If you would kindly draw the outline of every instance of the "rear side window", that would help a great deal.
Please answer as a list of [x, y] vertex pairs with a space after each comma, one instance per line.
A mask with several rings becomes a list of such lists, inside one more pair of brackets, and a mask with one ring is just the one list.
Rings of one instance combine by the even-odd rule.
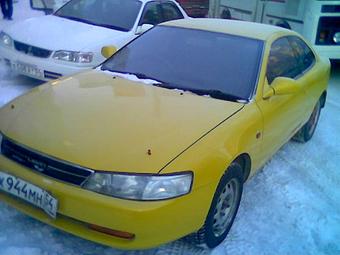
[[173, 20], [180, 19], [184, 18], [182, 14], [176, 5], [173, 3], [167, 2], [169, 3], [165, 3], [161, 4], [163, 13], [163, 22]]
[[292, 47], [296, 54], [299, 64], [301, 72], [305, 72], [307, 70], [313, 65], [315, 61], [315, 57], [312, 51], [304, 41], [303, 41], [299, 38], [295, 36], [291, 36], [287, 39], [290, 41]]
[[267, 70], [267, 78], [270, 85], [276, 77], [283, 77], [294, 78], [301, 73], [298, 61], [295, 53], [289, 42], [287, 37], [282, 37], [274, 42], [271, 47], [270, 54], [268, 61]]

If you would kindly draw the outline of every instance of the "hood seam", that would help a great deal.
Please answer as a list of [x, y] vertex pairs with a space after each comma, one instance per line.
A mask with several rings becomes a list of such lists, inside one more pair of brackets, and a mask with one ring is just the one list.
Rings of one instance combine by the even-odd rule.
[[179, 157], [189, 149], [202, 139], [211, 132], [221, 125], [230, 118], [237, 114], [240, 111], [246, 106], [244, 104], [242, 107], [226, 118], [222, 120], [222, 121], [212, 128], [205, 133], [196, 140], [172, 159], [159, 170], [157, 174], [159, 174], [168, 166]]

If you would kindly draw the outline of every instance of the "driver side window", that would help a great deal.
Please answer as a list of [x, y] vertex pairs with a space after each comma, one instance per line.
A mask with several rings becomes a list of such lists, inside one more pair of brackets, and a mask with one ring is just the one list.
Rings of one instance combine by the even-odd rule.
[[267, 74], [268, 83], [271, 84], [276, 77], [283, 77], [294, 78], [300, 74], [299, 64], [295, 55], [295, 53], [290, 44], [287, 37], [282, 37], [277, 40], [272, 44], [268, 61], [267, 68]]
[[172, 20], [180, 19], [184, 18], [184, 17], [178, 8], [174, 3], [168, 2], [166, 3], [162, 3], [162, 7], [164, 19], [163, 22], [169, 21]]
[[145, 6], [140, 23], [138, 24], [140, 25], [147, 24], [156, 25], [162, 22], [162, 16], [160, 6], [160, 4], [156, 2], [150, 2]]

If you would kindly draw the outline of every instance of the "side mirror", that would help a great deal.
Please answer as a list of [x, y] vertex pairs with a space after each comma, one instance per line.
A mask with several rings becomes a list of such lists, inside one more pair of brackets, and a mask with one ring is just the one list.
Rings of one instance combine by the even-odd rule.
[[271, 85], [274, 90], [275, 95], [284, 95], [297, 93], [300, 89], [300, 88], [297, 82], [293, 79], [285, 77], [279, 77], [275, 78]]
[[278, 77], [274, 79], [270, 86], [272, 88], [266, 92], [268, 93], [265, 93], [264, 98], [269, 98], [275, 95], [285, 95], [297, 93], [300, 89], [300, 88], [297, 82], [293, 79], [285, 77]]
[[137, 27], [136, 31], [136, 35], [139, 35], [147, 31], [153, 27], [155, 26], [151, 24], [144, 24], [142, 25]]
[[43, 11], [46, 13], [44, 14], [49, 14], [53, 13], [53, 12], [55, 5], [55, 1], [53, 0], [30, 0], [30, 5], [32, 9], [37, 10]]
[[106, 46], [102, 48], [101, 53], [103, 57], [107, 59], [109, 58], [117, 52], [117, 48], [114, 46]]

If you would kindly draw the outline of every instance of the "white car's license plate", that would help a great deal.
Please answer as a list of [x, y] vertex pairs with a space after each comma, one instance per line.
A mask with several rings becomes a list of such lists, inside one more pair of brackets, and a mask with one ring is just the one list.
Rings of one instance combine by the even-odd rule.
[[13, 62], [12, 65], [12, 69], [19, 73], [41, 78], [43, 77], [43, 73], [40, 69], [33, 65], [21, 62], [17, 61], [19, 62]]
[[10, 175], [6, 173], [0, 172], [0, 190], [4, 191], [22, 199], [44, 210], [47, 214], [53, 218], [56, 218], [57, 212], [58, 203], [57, 199], [52, 196], [46, 191], [34, 185], [14, 176]]

